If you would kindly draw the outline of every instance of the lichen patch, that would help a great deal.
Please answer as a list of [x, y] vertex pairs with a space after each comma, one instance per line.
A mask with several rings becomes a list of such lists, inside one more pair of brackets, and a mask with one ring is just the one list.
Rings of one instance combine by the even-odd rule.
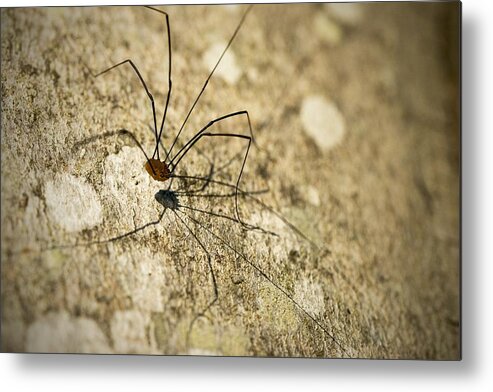
[[306, 133], [316, 144], [322, 151], [327, 151], [338, 145], [342, 141], [346, 131], [346, 127], [344, 118], [335, 104], [324, 97], [319, 95], [307, 96], [303, 101], [300, 115], [303, 126]]
[[341, 28], [334, 22], [323, 13], [317, 13], [313, 21], [314, 28], [316, 32], [320, 39], [327, 43], [331, 45], [335, 45], [339, 44], [343, 36]]
[[26, 345], [26, 351], [31, 352], [70, 353], [111, 353], [106, 337], [96, 322], [92, 319], [81, 317], [73, 318], [65, 311], [59, 312], [51, 312], [32, 323], [27, 330]]
[[94, 189], [85, 179], [68, 174], [59, 174], [45, 184], [45, 196], [48, 215], [52, 221], [64, 229], [69, 232], [77, 232], [86, 229], [90, 229], [101, 223], [103, 217], [101, 204], [98, 195]]
[[115, 270], [120, 274], [127, 276], [124, 286], [124, 289], [132, 301], [135, 307], [141, 310], [151, 312], [163, 312], [164, 304], [161, 291], [162, 285], [167, 283], [168, 276], [166, 276], [162, 258], [154, 254], [149, 249], [136, 249], [132, 253], [124, 252], [120, 254], [112, 256]]
[[324, 5], [326, 10], [331, 17], [344, 24], [353, 26], [359, 23], [363, 18], [364, 12], [361, 4], [353, 3], [332, 3]]
[[190, 347], [187, 353], [190, 355], [214, 355], [237, 356], [246, 351], [249, 345], [249, 340], [242, 327], [234, 325], [228, 325], [224, 327], [219, 327], [203, 318], [199, 318], [190, 335]]
[[315, 317], [316, 316], [323, 314], [325, 310], [324, 295], [322, 287], [319, 283], [315, 282], [308, 278], [304, 277], [296, 282], [295, 287], [295, 292], [294, 299], [310, 314]]
[[156, 219], [158, 215], [158, 204], [154, 199], [154, 195], [158, 189], [162, 186], [161, 182], [154, 181], [144, 168], [145, 158], [140, 150], [135, 147], [124, 146], [117, 154], [112, 154], [107, 157], [104, 164], [104, 185], [101, 191], [107, 202], [108, 209], [112, 216], [112, 221], [117, 221], [122, 230], [130, 230]]
[[[256, 231], [249, 231], [247, 235], [259, 245], [255, 249], [255, 256], [257, 260], [268, 258], [269, 259], [283, 260], [287, 259], [288, 255], [291, 250], [299, 250], [300, 246], [295, 233], [278, 217], [271, 213], [264, 211], [253, 213], [248, 222], [248, 223], [261, 228], [266, 231], [271, 232], [276, 234], [276, 236], [268, 235], [264, 233]], [[266, 244], [261, 246], [259, 244]]]
[[117, 311], [113, 316], [110, 327], [112, 338], [114, 345], [115, 352], [124, 354], [133, 353], [156, 353], [155, 349], [150, 344], [147, 334], [150, 322], [150, 318], [148, 314], [135, 310], [128, 310], [126, 311]]
[[294, 330], [299, 322], [299, 318], [293, 303], [277, 290], [271, 283], [265, 282], [260, 285], [257, 299], [259, 307], [259, 313], [262, 323], [267, 326], [283, 332]]
[[313, 206], [318, 207], [321, 205], [321, 201], [319, 192], [318, 191], [314, 186], [309, 185], [305, 187], [304, 191], [306, 201]]
[[[235, 55], [231, 48], [229, 49], [222, 59], [221, 62], [215, 72], [215, 75], [219, 76], [229, 84], [232, 85], [236, 84], [242, 74], [242, 70], [237, 63]], [[224, 50], [227, 44], [224, 42], [218, 42], [210, 46], [203, 56], [203, 63], [211, 72]]]

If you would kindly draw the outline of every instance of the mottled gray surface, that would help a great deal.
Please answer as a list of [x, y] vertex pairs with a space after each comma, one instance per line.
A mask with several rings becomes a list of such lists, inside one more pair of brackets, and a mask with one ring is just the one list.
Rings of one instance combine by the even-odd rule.
[[[312, 245], [253, 199], [240, 198], [240, 213], [244, 220], [278, 236], [244, 230], [234, 221], [194, 212], [202, 227], [185, 217], [191, 210], [167, 211], [161, 222], [123, 239], [88, 246], [89, 241], [104, 241], [156, 220], [161, 210], [153, 195], [163, 186], [146, 175], [143, 156], [128, 137], [96, 137], [123, 128], [133, 131], [150, 155], [153, 147], [150, 104], [139, 82], [128, 65], [96, 79], [89, 75], [127, 58], [133, 58], [154, 94], [160, 118], [167, 93], [167, 52], [164, 17], [143, 8], [71, 8], [1, 9], [2, 91], [2, 350], [13, 351], [89, 352], [242, 355], [457, 359], [459, 355], [459, 262], [458, 93], [455, 81], [453, 4], [370, 4], [338, 9], [321, 5], [255, 6], [183, 132], [182, 144], [213, 118], [237, 110], [249, 110], [260, 149], [252, 148], [241, 185], [244, 190], [270, 190], [258, 196], [311, 239]], [[245, 8], [231, 7], [163, 7], [170, 14], [173, 52], [173, 93], [163, 142], [169, 147], [221, 46], [228, 41]], [[213, 180], [234, 183], [245, 145], [241, 140], [207, 139], [180, 163], [180, 174], [206, 175], [214, 164]], [[234, 198], [179, 197], [181, 204], [234, 217]], [[339, 346], [282, 293], [241, 257], [240, 253], [266, 273], [336, 338]], [[210, 255], [219, 293], [218, 302], [192, 324], [214, 297], [210, 272], [202, 245]], [[229, 120], [214, 130], [249, 134], [244, 117]], [[231, 192], [222, 186], [209, 184], [208, 193]], [[191, 189], [181, 180], [173, 182], [173, 189]]]

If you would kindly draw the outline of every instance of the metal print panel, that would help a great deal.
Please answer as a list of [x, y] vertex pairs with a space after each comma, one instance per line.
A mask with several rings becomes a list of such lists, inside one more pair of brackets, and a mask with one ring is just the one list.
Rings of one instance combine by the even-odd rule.
[[197, 6], [14, 8], [1, 10], [1, 307], [2, 351], [11, 352], [355, 358], [460, 359], [460, 240], [459, 203], [460, 99], [459, 82], [460, 4], [456, 2], [427, 2]]

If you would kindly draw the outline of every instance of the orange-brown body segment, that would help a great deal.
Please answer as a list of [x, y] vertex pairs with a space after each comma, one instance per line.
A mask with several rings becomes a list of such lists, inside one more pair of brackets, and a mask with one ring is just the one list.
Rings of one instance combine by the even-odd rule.
[[171, 174], [170, 170], [165, 162], [154, 158], [147, 161], [144, 166], [146, 170], [151, 176], [154, 180], [163, 182], [169, 179]]

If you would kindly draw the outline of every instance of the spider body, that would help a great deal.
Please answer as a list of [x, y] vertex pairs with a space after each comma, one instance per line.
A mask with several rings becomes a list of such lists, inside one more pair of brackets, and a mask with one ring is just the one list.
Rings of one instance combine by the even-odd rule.
[[158, 159], [152, 158], [147, 160], [144, 166], [149, 175], [156, 181], [164, 182], [168, 180], [171, 176], [171, 172], [168, 166], [165, 162]]
[[155, 199], [164, 207], [167, 209], [176, 210], [179, 208], [179, 201], [177, 196], [175, 192], [171, 190], [159, 190], [155, 195]]

